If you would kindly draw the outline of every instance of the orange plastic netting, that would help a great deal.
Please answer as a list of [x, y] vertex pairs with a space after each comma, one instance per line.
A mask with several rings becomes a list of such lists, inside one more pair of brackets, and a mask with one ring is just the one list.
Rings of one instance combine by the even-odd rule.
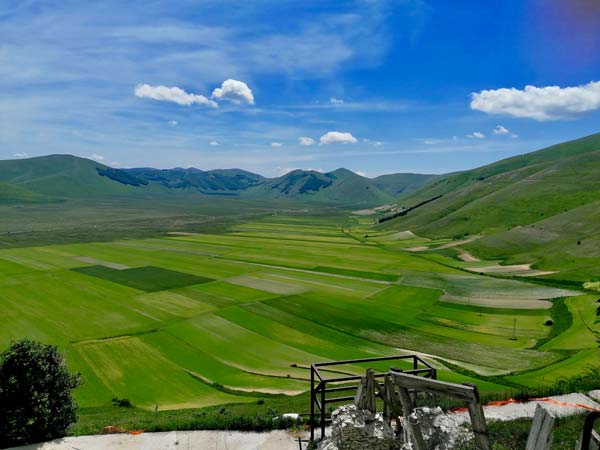
[[[533, 398], [526, 401], [522, 401], [511, 398], [505, 400], [497, 401], [493, 401], [488, 403], [483, 406], [487, 407], [502, 406], [510, 404], [516, 404], [530, 402], [530, 401], [545, 402], [561, 406], [568, 407], [584, 409], [591, 411], [600, 411], [600, 409], [588, 405], [577, 403], [565, 402], [554, 399], [547, 397], [540, 398]], [[455, 408], [450, 411], [454, 412], [465, 412], [469, 409], [465, 407], [461, 407], [459, 408]]]

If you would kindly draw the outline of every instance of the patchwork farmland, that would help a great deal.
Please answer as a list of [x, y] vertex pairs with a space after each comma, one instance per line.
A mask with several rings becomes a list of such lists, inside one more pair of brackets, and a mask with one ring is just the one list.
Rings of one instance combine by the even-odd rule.
[[[84, 383], [75, 393], [82, 407], [110, 405], [112, 397], [127, 398], [142, 409], [174, 409], [256, 401], [256, 397], [272, 394], [298, 394], [308, 390], [309, 362], [421, 352], [438, 370], [441, 380], [475, 382], [483, 392], [498, 392], [550, 384], [598, 362], [593, 326], [596, 298], [576, 291], [527, 282], [523, 278], [493, 277], [469, 269], [475, 264], [440, 254], [406, 251], [424, 242], [417, 236], [389, 231], [370, 236], [368, 219], [356, 219], [351, 226], [339, 219], [276, 216], [239, 225], [222, 234], [174, 233], [160, 238], [19, 248], [0, 250], [0, 346], [5, 347], [11, 339], [29, 337], [59, 345], [66, 353], [70, 368], [81, 372]], [[347, 367], [348, 372], [362, 373], [363, 367]]]

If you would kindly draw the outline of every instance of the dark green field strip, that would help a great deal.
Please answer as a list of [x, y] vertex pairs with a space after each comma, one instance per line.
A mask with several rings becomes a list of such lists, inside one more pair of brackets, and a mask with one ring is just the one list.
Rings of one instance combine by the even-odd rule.
[[321, 266], [317, 266], [310, 269], [313, 271], [327, 273], [343, 275], [361, 278], [364, 278], [377, 280], [393, 282], [397, 281], [399, 277], [398, 275], [364, 271], [347, 269], [333, 267]]
[[147, 292], [153, 292], [177, 288], [214, 281], [209, 278], [205, 278], [190, 274], [165, 269], [158, 267], [150, 266], [120, 270], [113, 269], [103, 266], [87, 266], [71, 269], [72, 270], [87, 275], [92, 276]]
[[[373, 357], [373, 353], [348, 345], [348, 343], [340, 344], [340, 336], [332, 342], [327, 336], [316, 335], [309, 330], [304, 330], [292, 327], [280, 320], [274, 320], [262, 314], [253, 312], [261, 309], [260, 304], [249, 304], [247, 308], [243, 306], [223, 309], [215, 314], [232, 322], [272, 340], [297, 348], [304, 351], [334, 360], [338, 360]], [[391, 348], [375, 355], [382, 356], [394, 353]], [[289, 316], [279, 310], [279, 316]], [[295, 317], [291, 317], [292, 321], [299, 320]]]
[[272, 376], [265, 376], [251, 373], [230, 365], [202, 349], [202, 342], [186, 341], [166, 331], [143, 336], [143, 340], [162, 353], [164, 357], [172, 361], [184, 369], [190, 371], [200, 377], [209, 384], [216, 383], [232, 388], [263, 390], [304, 391], [307, 387], [305, 382], [279, 376], [275, 381]]
[[316, 322], [293, 314], [263, 302], [259, 302], [241, 305], [241, 308], [253, 314], [259, 315], [273, 321], [311, 336], [316, 336], [340, 347], [349, 349], [353, 354], [352, 358], [359, 357], [384, 356], [395, 353], [395, 350], [384, 345], [360, 338], [350, 333], [334, 329], [326, 325], [322, 325]]
[[428, 353], [469, 363], [506, 370], [511, 368], [524, 370], [545, 365], [556, 359], [556, 355], [552, 353], [518, 349], [513, 349], [477, 343], [478, 333], [472, 333], [474, 342], [424, 332], [418, 329], [390, 322], [368, 313], [374, 307], [367, 305], [362, 312], [348, 308], [346, 304], [337, 306], [332, 305], [309, 294], [264, 301], [269, 305], [310, 321], [389, 346]]
[[549, 314], [551, 310], [539, 309], [519, 309], [499, 308], [495, 308], [480, 306], [475, 306], [463, 304], [447, 302], [444, 302], [439, 305], [439, 308], [445, 309], [462, 311], [474, 313], [495, 315], [495, 314], [515, 316], [516, 315], [538, 316], [542, 317]]

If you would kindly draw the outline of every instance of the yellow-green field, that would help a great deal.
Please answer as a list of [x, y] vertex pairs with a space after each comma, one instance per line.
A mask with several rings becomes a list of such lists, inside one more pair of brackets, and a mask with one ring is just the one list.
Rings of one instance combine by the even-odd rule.
[[[521, 386], [534, 386], [576, 373], [583, 365], [599, 363], [593, 332], [595, 297], [552, 287], [470, 273], [444, 259], [405, 251], [404, 235], [395, 233], [366, 238], [367, 223], [350, 232], [343, 220], [276, 216], [238, 226], [222, 234], [172, 234], [163, 238], [8, 249], [0, 251], [0, 347], [5, 347], [12, 338], [30, 337], [59, 345], [66, 353], [70, 368], [81, 372], [84, 383], [76, 393], [82, 407], [109, 405], [113, 397], [127, 397], [138, 407], [169, 409], [255, 401], [249, 392], [294, 394], [308, 390], [309, 362], [421, 352], [437, 368], [442, 379], [476, 382], [482, 391], [502, 391]], [[544, 323], [553, 317], [553, 298], [567, 297], [563, 305], [573, 318], [560, 333]], [[362, 367], [348, 367], [347, 371], [361, 373]]]

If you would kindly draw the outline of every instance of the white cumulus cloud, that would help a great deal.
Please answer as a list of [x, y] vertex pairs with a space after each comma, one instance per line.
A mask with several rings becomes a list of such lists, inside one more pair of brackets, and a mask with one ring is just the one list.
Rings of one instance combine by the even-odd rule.
[[349, 132], [329, 131], [320, 137], [320, 143], [323, 144], [349, 144], [349, 143], [353, 144], [359, 141]]
[[528, 118], [540, 121], [557, 120], [569, 117], [579, 113], [600, 109], [600, 80], [583, 85], [563, 88], [556, 86], [539, 87], [528, 85], [522, 90], [514, 88], [503, 88], [495, 90], [485, 90], [472, 94], [471, 108], [491, 114], [504, 114], [522, 118]]
[[160, 85], [156, 86], [145, 84], [138, 84], [135, 89], [135, 96], [142, 98], [149, 98], [154, 100], [171, 102], [186, 106], [194, 104], [198, 104], [215, 108], [218, 107], [217, 103], [200, 94], [189, 93], [178, 87], [169, 87]]
[[503, 126], [499, 125], [497, 125], [492, 131], [493, 134], [496, 135], [505, 135], [509, 134], [509, 130]]
[[214, 140], [213, 140], [209, 142], [209, 145], [212, 146], [218, 146], [221, 144], [218, 141]]
[[485, 134], [477, 131], [470, 134], [466, 135], [467, 138], [478, 139], [483, 139], [485, 138]]
[[519, 136], [511, 132], [505, 127], [501, 125], [497, 125], [492, 131], [492, 134], [498, 136], [509, 136], [513, 138], [515, 138]]
[[356, 171], [355, 173], [360, 176], [363, 177], [367, 177], [366, 173], [362, 171]]
[[213, 90], [212, 97], [219, 100], [227, 100], [239, 105], [243, 103], [250, 104], [254, 104], [254, 96], [247, 84], [241, 81], [231, 79], [227, 79], [222, 83], [221, 87]]
[[310, 146], [315, 144], [315, 140], [313, 138], [307, 137], [300, 137], [299, 139], [298, 137], [299, 144], [305, 146]]
[[105, 159], [106, 158], [102, 155], [94, 153], [95, 154], [92, 154], [90, 158], [97, 161], [104, 161]]
[[13, 157], [18, 158], [26, 158], [28, 157], [28, 153], [24, 152], [19, 152], [21, 153], [17, 153], [13, 154]]
[[169, 122], [168, 120], [168, 124], [171, 126], [176, 126], [178, 125], [178, 121], [174, 120], [170, 120]]
[[282, 147], [283, 145], [283, 143], [279, 142], [272, 142], [271, 145], [271, 147], [278, 148], [278, 147]]
[[334, 97], [331, 97], [330, 99], [330, 103], [333, 104], [343, 104], [344, 102], [344, 100], [342, 99], [338, 99]]

